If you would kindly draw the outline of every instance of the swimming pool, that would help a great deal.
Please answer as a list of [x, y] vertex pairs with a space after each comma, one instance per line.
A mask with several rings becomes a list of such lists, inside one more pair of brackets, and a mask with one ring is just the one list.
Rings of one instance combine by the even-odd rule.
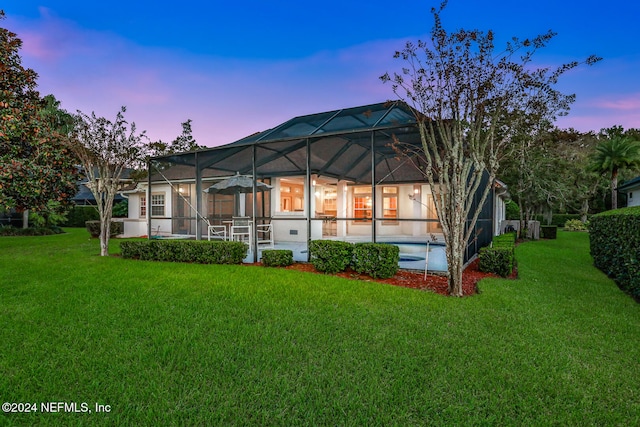
[[[400, 256], [399, 267], [403, 269], [420, 270], [424, 270], [425, 266], [427, 247], [426, 242], [383, 242], [388, 244], [392, 244], [399, 247], [399, 254]], [[428, 271], [447, 271], [447, 263], [444, 243], [434, 242], [430, 242], [429, 247]]]

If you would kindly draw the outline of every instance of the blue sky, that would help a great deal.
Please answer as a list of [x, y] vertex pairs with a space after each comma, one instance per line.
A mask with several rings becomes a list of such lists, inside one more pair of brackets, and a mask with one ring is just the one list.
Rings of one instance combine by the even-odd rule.
[[[274, 126], [295, 116], [379, 102], [395, 98], [389, 85], [383, 85], [377, 77], [401, 68], [402, 62], [391, 57], [406, 41], [426, 38], [433, 23], [429, 8], [440, 3], [433, 1], [403, 0], [394, 2], [374, 0], [364, 2], [329, 0], [322, 2], [272, 0], [268, 1], [248, 0], [234, 2], [192, 1], [177, 6], [155, 1], [10, 0], [3, 7], [8, 18], [0, 24], [16, 32], [23, 41], [23, 63], [38, 73], [41, 94], [53, 93], [65, 109], [114, 117], [120, 106], [127, 106], [127, 118], [146, 130], [150, 139], [169, 141], [181, 132], [180, 123], [191, 118], [194, 136], [201, 145], [217, 146]], [[561, 127], [589, 131], [617, 125], [640, 128], [640, 45], [639, 28], [640, 4], [629, 0], [592, 1], [482, 2], [467, 0], [451, 0], [442, 16], [446, 29], [473, 28], [495, 31], [500, 44], [515, 35], [524, 39], [553, 29], [559, 35], [536, 58], [538, 66], [556, 65], [595, 54], [605, 58], [599, 64], [570, 71], [559, 84], [561, 90], [578, 95], [570, 115], [557, 123]]]

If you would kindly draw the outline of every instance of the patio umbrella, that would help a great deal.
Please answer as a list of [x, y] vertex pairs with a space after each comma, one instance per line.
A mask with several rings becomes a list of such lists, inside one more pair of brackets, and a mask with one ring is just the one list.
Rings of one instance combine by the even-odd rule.
[[[241, 205], [239, 195], [242, 193], [249, 193], [253, 192], [253, 178], [239, 174], [223, 180], [211, 186], [204, 191], [211, 194], [236, 195], [236, 207], [235, 211], [241, 216], [244, 216], [244, 201]], [[273, 187], [267, 184], [260, 182], [256, 182], [256, 190], [260, 192], [271, 190]]]
[[[242, 175], [236, 175], [223, 180], [209, 187], [204, 192], [231, 195], [241, 193], [249, 193], [253, 192], [253, 179], [250, 177]], [[256, 190], [261, 192], [270, 190], [274, 187], [261, 182], [256, 182]]]

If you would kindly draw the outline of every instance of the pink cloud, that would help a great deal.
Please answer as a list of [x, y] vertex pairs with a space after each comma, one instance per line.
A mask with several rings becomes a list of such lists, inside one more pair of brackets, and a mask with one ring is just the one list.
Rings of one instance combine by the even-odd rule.
[[626, 111], [640, 111], [640, 92], [635, 94], [627, 95], [618, 99], [602, 100], [595, 102], [600, 107], [606, 109]]

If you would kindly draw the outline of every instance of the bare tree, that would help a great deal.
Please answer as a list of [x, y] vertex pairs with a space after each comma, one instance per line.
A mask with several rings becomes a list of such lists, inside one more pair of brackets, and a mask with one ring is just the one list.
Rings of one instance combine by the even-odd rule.
[[103, 117], [97, 117], [93, 112], [89, 116], [79, 111], [75, 117], [76, 121], [71, 146], [81, 163], [88, 181], [86, 185], [92, 192], [96, 200], [100, 218], [101, 229], [100, 234], [101, 256], [108, 256], [108, 250], [113, 203], [117, 192], [121, 189], [123, 174], [127, 168], [140, 166], [145, 152], [145, 132], [137, 133], [135, 123], [129, 124], [123, 116], [127, 109], [123, 106], [113, 122]]
[[[534, 135], [538, 127], [554, 121], [556, 116], [565, 114], [576, 96], [563, 94], [553, 88], [560, 76], [578, 65], [577, 61], [562, 65], [557, 68], [532, 68], [531, 63], [534, 53], [548, 44], [555, 34], [551, 32], [529, 39], [521, 40], [514, 37], [501, 52], [496, 52], [494, 45], [494, 32], [462, 29], [450, 34], [443, 28], [440, 15], [448, 2], [444, 0], [438, 9], [433, 8], [434, 24], [429, 41], [408, 42], [402, 50], [395, 53], [394, 57], [404, 61], [403, 71], [381, 76], [382, 82], [390, 82], [396, 95], [415, 109], [422, 143], [421, 155], [428, 165], [422, 170], [430, 185], [445, 242], [449, 276], [449, 294], [462, 297], [462, 275], [464, 263], [464, 253], [482, 208], [487, 199], [508, 146], [516, 135], [529, 134]], [[584, 62], [594, 64], [600, 58], [590, 57]], [[479, 204], [474, 202], [475, 194], [480, 194]]]

